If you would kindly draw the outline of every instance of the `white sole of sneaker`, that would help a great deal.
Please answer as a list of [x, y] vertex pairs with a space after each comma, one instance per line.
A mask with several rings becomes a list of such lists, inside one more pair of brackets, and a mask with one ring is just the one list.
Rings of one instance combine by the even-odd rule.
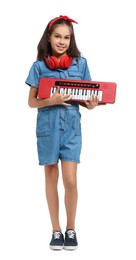
[[66, 250], [76, 250], [78, 246], [64, 246], [63, 248]]
[[55, 250], [62, 250], [63, 248], [63, 246], [50, 245], [50, 247], [49, 245], [50, 249]]

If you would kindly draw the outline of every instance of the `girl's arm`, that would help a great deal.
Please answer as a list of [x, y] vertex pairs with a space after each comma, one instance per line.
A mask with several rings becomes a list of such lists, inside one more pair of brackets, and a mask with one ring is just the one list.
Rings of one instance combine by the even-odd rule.
[[71, 98], [71, 94], [66, 94], [63, 92], [60, 94], [58, 93], [59, 89], [59, 87], [53, 95], [52, 97], [45, 99], [39, 99], [37, 98], [38, 90], [38, 89], [32, 86], [30, 88], [28, 101], [28, 105], [32, 108], [41, 108], [46, 106], [59, 105], [57, 104], [61, 105], [70, 106], [70, 104], [65, 103], [65, 102], [70, 100]]

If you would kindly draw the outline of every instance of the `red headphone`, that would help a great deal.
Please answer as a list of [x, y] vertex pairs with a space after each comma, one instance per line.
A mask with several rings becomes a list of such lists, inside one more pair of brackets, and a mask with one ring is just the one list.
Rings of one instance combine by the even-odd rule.
[[61, 56], [63, 57], [59, 60], [56, 58], [58, 57], [52, 56], [49, 58], [45, 58], [46, 63], [48, 67], [55, 70], [55, 69], [62, 68], [64, 69], [69, 68], [73, 60], [73, 58], [68, 56], [69, 55], [64, 55], [66, 56]]

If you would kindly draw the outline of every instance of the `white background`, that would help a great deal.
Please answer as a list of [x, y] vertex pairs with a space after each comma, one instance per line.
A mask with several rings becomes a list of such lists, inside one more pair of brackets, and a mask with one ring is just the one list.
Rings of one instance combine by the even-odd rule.
[[[88, 259], [97, 260], [122, 260], [136, 260], [136, 254], [136, 173], [136, 139], [135, 134], [136, 130], [135, 119], [136, 79], [135, 81], [136, 53], [135, 27], [136, 21], [135, 9], [133, 0], [118, 0], [64, 1], [60, 0], [19, 1], [15, 0], [9, 1], [4, 0], [0, 7], [0, 46], [1, 82], [0, 117], [0, 209], [0, 259], [28, 260], [59, 259], [74, 259], [83, 258], [86, 254]], [[38, 165], [35, 134], [36, 110], [28, 107], [27, 103], [29, 87], [24, 83], [31, 65], [36, 58], [37, 50], [37, 45], [49, 20], [60, 15], [66, 15], [78, 21], [78, 25], [74, 24], [76, 38], [79, 49], [87, 59], [93, 80], [108, 81], [113, 81], [117, 83], [117, 89], [116, 104], [95, 108], [97, 109], [90, 111], [81, 107], [82, 119], [83, 146], [78, 175], [78, 183], [79, 197], [76, 224], [79, 246], [78, 250], [71, 252], [62, 251], [56, 252], [50, 250], [48, 245], [51, 238], [51, 227], [44, 192], [44, 177], [43, 168]], [[59, 184], [60, 204], [60, 217], [63, 231], [65, 231], [65, 211], [63, 201], [64, 192], [61, 177]]]

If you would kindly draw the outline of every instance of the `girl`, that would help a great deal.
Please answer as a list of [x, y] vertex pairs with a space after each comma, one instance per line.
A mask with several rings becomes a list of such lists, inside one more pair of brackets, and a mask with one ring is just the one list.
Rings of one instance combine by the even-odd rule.
[[[79, 103], [71, 101], [71, 94], [59, 93], [59, 87], [51, 98], [43, 99], [38, 99], [37, 96], [40, 77], [51, 78], [76, 79], [79, 80], [91, 80], [91, 78], [86, 59], [82, 57], [80, 52], [76, 44], [73, 26], [72, 23], [78, 23], [66, 16], [61, 16], [51, 20], [48, 24], [38, 45], [37, 61], [34, 62], [29, 72], [26, 82], [30, 87], [28, 103], [31, 108], [38, 108], [36, 133], [37, 137], [37, 144], [39, 163], [40, 165], [44, 165], [46, 190], [46, 196], [53, 230], [50, 245], [50, 249], [76, 249], [78, 244], [75, 229], [75, 220], [77, 204], [77, 165], [80, 161], [81, 143], [81, 131], [80, 120]], [[57, 187], [59, 174], [58, 165], [59, 159], [61, 163], [62, 176], [65, 190], [65, 204], [67, 220], [66, 227], [65, 238], [62, 232], [59, 220], [59, 203]], [[91, 96], [89, 101], [81, 104], [89, 109], [91, 109], [98, 105], [98, 100], [96, 96]]]

